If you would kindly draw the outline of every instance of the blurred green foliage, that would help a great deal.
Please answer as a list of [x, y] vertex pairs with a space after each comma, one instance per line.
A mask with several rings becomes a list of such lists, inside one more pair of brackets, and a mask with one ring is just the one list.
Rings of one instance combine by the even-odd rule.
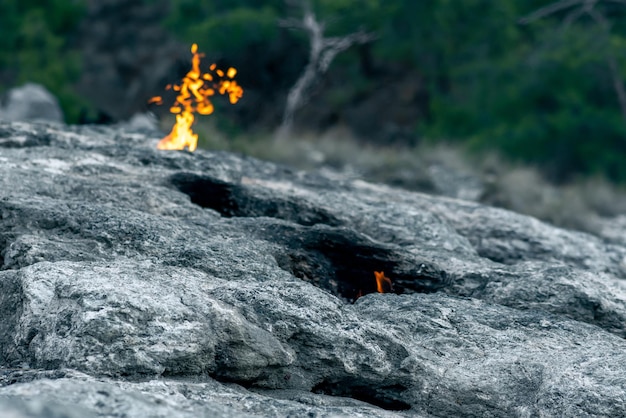
[[[513, 159], [534, 163], [558, 181], [580, 174], [600, 174], [626, 183], [626, 121], [622, 115], [607, 62], [609, 54], [616, 58], [619, 76], [626, 79], [626, 6], [614, 1], [599, 1], [596, 7], [611, 24], [610, 33], [603, 32], [591, 18], [583, 16], [566, 28], [561, 24], [568, 14], [566, 10], [525, 25], [519, 24], [519, 19], [553, 2], [549, 0], [310, 0], [319, 19], [326, 22], [328, 36], [339, 36], [361, 29], [375, 32], [379, 38], [372, 44], [354, 49], [338, 56], [330, 70], [347, 80], [327, 97], [328, 106], [348, 106], [380, 87], [379, 79], [388, 79], [390, 75], [417, 74], [426, 92], [424, 118], [415, 122], [416, 135], [433, 140], [459, 141], [477, 149], [496, 149]], [[196, 42], [211, 59], [224, 61], [241, 69], [238, 77], [242, 84], [264, 97], [270, 92], [283, 95], [299, 75], [308, 57], [308, 41], [305, 34], [279, 27], [278, 19], [300, 16], [296, 1], [271, 0], [169, 0], [170, 10], [163, 24], [175, 36], [188, 43]], [[19, 69], [16, 80], [29, 80], [43, 83], [60, 98], [69, 121], [76, 121], [77, 100], [70, 87], [80, 69], [72, 44], [72, 35], [84, 9], [83, 0], [3, 0], [0, 4], [0, 68]]]
[[200, 2], [184, 0], [174, 1], [174, 10], [167, 19], [166, 24], [176, 31], [182, 30], [186, 38], [195, 40], [199, 45], [212, 51], [222, 51], [228, 54], [228, 50], [238, 53], [254, 45], [262, 45], [272, 42], [278, 31], [277, 22], [278, 16], [273, 8], [267, 5], [260, 7], [249, 7], [237, 4], [245, 2], [231, 2], [219, 12], [219, 2]]
[[73, 44], [73, 36], [85, 9], [85, 0], [1, 0], [0, 5], [0, 91], [28, 81], [42, 84], [58, 98], [63, 109], [67, 122], [78, 122], [79, 113], [88, 106], [73, 90], [72, 83], [79, 78], [81, 65], [78, 53]]

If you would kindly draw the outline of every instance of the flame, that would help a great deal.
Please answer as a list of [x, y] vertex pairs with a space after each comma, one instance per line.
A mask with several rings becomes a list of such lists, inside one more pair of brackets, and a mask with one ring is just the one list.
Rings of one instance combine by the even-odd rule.
[[160, 96], [156, 96], [149, 99], [148, 103], [150, 104], [154, 103], [159, 105], [162, 104], [162, 97]]
[[[375, 271], [374, 274], [375, 275], [377, 292], [380, 293], [385, 293], [392, 292], [393, 288], [391, 280], [384, 275], [384, 272], [379, 272]], [[357, 294], [354, 299], [353, 302], [364, 296], [362, 289], [359, 289]]]
[[[202, 73], [200, 69], [200, 62], [203, 54], [198, 53], [198, 46], [194, 43], [191, 48], [192, 58], [192, 68], [183, 79], [181, 85], [167, 85], [166, 90], [173, 90], [179, 93], [175, 102], [170, 108], [170, 112], [176, 115], [176, 122], [170, 133], [158, 143], [157, 148], [164, 150], [181, 150], [187, 148], [193, 152], [197, 147], [198, 135], [194, 133], [191, 128], [195, 120], [194, 113], [196, 112], [202, 115], [208, 115], [214, 112], [214, 107], [209, 98], [217, 93], [224, 95], [228, 94], [230, 103], [235, 104], [243, 96], [243, 90], [234, 79], [237, 70], [231, 67], [225, 72], [217, 68], [216, 64], [210, 65], [210, 71], [215, 73], [217, 77], [209, 73]], [[147, 103], [162, 104], [163, 100], [160, 96], [154, 96]]]
[[377, 288], [377, 292], [380, 293], [386, 293], [393, 290], [391, 280], [384, 275], [384, 272], [378, 272], [374, 272], [375, 275]]

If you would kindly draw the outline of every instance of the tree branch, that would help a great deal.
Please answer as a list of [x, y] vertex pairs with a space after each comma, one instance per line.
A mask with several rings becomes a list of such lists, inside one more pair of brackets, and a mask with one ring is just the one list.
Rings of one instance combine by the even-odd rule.
[[367, 43], [377, 39], [374, 34], [363, 31], [359, 31], [345, 36], [324, 38], [325, 23], [318, 21], [308, 1], [303, 1], [299, 3], [304, 10], [302, 20], [297, 20], [292, 18], [280, 20], [279, 25], [289, 28], [303, 30], [308, 34], [310, 46], [309, 60], [302, 74], [289, 91], [281, 124], [278, 130], [277, 140], [285, 140], [291, 132], [296, 111], [303, 107], [309, 99], [308, 94], [310, 89], [317, 79], [327, 71], [331, 63], [336, 56], [354, 45]]
[[529, 15], [518, 20], [518, 24], [529, 24], [533, 22], [541, 19], [560, 11], [576, 5], [583, 4], [586, 0], [562, 0], [557, 2], [541, 8], [533, 12]]

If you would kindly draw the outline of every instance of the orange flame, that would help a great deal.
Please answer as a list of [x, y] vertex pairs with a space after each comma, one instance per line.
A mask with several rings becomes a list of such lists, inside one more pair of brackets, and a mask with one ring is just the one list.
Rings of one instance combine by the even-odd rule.
[[384, 275], [384, 272], [378, 272], [374, 272], [375, 275], [377, 288], [377, 292], [380, 293], [387, 293], [393, 290], [391, 280]]
[[[209, 98], [217, 92], [222, 95], [228, 94], [230, 103], [234, 104], [243, 96], [243, 90], [233, 79], [237, 72], [235, 68], [230, 68], [225, 72], [217, 69], [215, 64], [210, 65], [210, 71], [214, 71], [217, 75], [218, 81], [208, 86], [207, 82], [213, 82], [215, 77], [209, 73], [202, 73], [200, 69], [200, 62], [202, 54], [198, 53], [198, 46], [194, 43], [191, 48], [192, 55], [192, 68], [183, 79], [181, 85], [166, 85], [166, 91], [171, 89], [179, 93], [175, 102], [170, 108], [170, 112], [176, 115], [176, 122], [170, 133], [158, 143], [157, 148], [165, 150], [181, 150], [187, 148], [193, 152], [197, 147], [198, 135], [192, 132], [191, 127], [195, 120], [194, 113], [196, 112], [202, 115], [208, 115], [214, 112], [214, 107]], [[148, 103], [162, 104], [162, 99], [159, 95], [148, 100]], [[219, 80], [226, 75], [227, 79]]]
[[162, 104], [162, 97], [160, 96], [156, 96], [149, 99], [148, 103], [150, 104], [154, 103], [159, 105]]

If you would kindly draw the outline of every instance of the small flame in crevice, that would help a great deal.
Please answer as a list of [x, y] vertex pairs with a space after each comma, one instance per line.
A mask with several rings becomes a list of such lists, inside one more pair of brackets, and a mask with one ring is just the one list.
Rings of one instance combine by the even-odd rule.
[[[378, 293], [386, 293], [393, 292], [393, 288], [392, 283], [390, 279], [384, 275], [384, 272], [379, 272], [375, 271], [374, 273], [376, 282], [376, 288]], [[364, 296], [362, 289], [360, 289], [354, 299], [354, 302], [363, 296]]]
[[378, 293], [387, 293], [393, 291], [391, 280], [384, 275], [384, 272], [376, 272], [375, 270], [374, 274], [375, 274], [377, 290]]
[[[192, 132], [191, 126], [194, 122], [194, 112], [204, 115], [212, 114], [215, 108], [209, 98], [217, 93], [228, 96], [231, 104], [235, 104], [243, 96], [243, 90], [233, 79], [237, 72], [235, 68], [230, 68], [225, 72], [216, 68], [216, 64], [210, 65], [210, 71], [216, 74], [202, 73], [200, 69], [200, 62], [203, 54], [198, 53], [198, 46], [194, 43], [191, 48], [192, 55], [192, 68], [183, 79], [181, 85], [166, 85], [166, 90], [173, 90], [179, 93], [175, 102], [170, 108], [170, 112], [176, 115], [176, 122], [170, 133], [158, 143], [157, 148], [168, 150], [181, 150], [187, 148], [193, 152], [197, 147], [198, 135]], [[156, 96], [150, 99], [148, 103], [159, 105], [163, 103], [162, 97]]]

